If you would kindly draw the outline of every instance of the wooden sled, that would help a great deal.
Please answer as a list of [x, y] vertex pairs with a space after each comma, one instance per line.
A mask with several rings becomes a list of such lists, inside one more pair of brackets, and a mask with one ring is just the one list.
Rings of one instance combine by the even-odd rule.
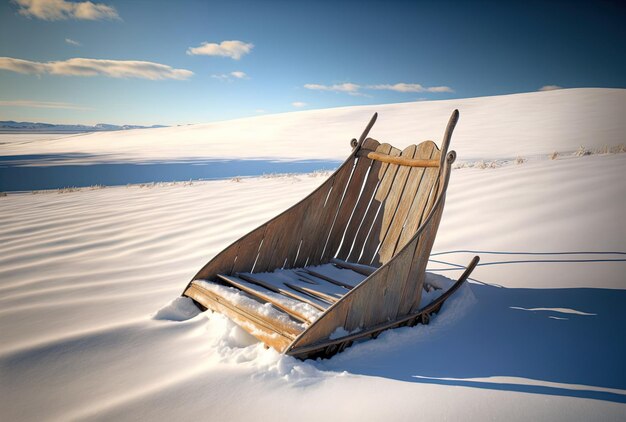
[[192, 298], [200, 308], [222, 313], [267, 345], [280, 352], [302, 359], [333, 356], [358, 340], [377, 337], [382, 330], [428, 322], [432, 314], [438, 311], [443, 303], [469, 276], [480, 258], [475, 257], [455, 284], [430, 303], [422, 304], [422, 291], [437, 287], [426, 284], [426, 267], [443, 211], [450, 171], [457, 154], [447, 149], [459, 114], [456, 109], [450, 118], [440, 150], [431, 140], [401, 150], [367, 137], [377, 117], [375, 113], [359, 139], [352, 139], [353, 151], [344, 163], [318, 188], [304, 199], [227, 247], [203, 267], [186, 287], [183, 295]]

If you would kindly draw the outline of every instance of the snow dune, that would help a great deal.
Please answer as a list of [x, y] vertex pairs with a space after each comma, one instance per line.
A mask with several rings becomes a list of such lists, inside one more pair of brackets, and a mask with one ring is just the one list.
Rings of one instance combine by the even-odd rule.
[[[440, 140], [452, 110], [459, 109], [462, 121], [455, 131], [453, 145], [463, 160], [490, 159], [511, 159], [516, 157], [575, 150], [581, 145], [591, 148], [623, 143], [623, 114], [626, 101], [626, 90], [584, 88], [464, 99], [364, 106], [305, 111], [247, 118], [221, 122], [174, 127], [73, 135], [59, 139], [12, 142], [2, 145], [2, 155], [21, 156], [36, 154], [57, 156], [59, 162], [68, 163], [171, 161], [203, 158], [218, 159], [344, 160], [350, 150], [349, 139], [357, 138], [375, 111], [380, 116], [370, 135], [377, 139], [390, 141], [400, 148], [425, 139]], [[0, 139], [11, 139], [9, 134]]]
[[[623, 90], [588, 89], [440, 102], [376, 106], [381, 115], [373, 137], [401, 146], [429, 137], [438, 140], [451, 108], [458, 107], [462, 116], [452, 145], [461, 160], [505, 160], [520, 155], [546, 158], [491, 169], [465, 168], [453, 170], [445, 211], [428, 270], [455, 279], [476, 250], [483, 257], [470, 282], [451, 299], [429, 325], [384, 332], [377, 340], [358, 344], [327, 361], [301, 362], [268, 350], [221, 315], [197, 312], [186, 299], [177, 298], [192, 275], [220, 249], [307, 194], [325, 179], [324, 173], [187, 183], [122, 186], [66, 192], [10, 193], [0, 201], [0, 420], [251, 420], [415, 420], [420, 419], [485, 420], [624, 420], [626, 416], [626, 340], [622, 334], [626, 319], [626, 226], [623, 215], [626, 205], [626, 154], [565, 155], [549, 161], [550, 151], [575, 151], [581, 143], [590, 148], [623, 143], [626, 123], [609, 114], [626, 106]], [[97, 139], [110, 133], [41, 142], [10, 142], [1, 146], [2, 155], [86, 153], [141, 161], [194, 156], [249, 158], [245, 130], [231, 121], [208, 125], [116, 133], [124, 138]], [[347, 138], [358, 135], [374, 106], [349, 109], [325, 110], [255, 118], [266, 131], [275, 130], [276, 146], [267, 138], [256, 151], [272, 158], [343, 158], [348, 152]], [[321, 137], [315, 147], [289, 136], [313, 131]], [[154, 149], [145, 148], [152, 134], [170, 134], [152, 141]], [[202, 140], [215, 146], [198, 148]], [[319, 123], [330, 118], [329, 128]]]

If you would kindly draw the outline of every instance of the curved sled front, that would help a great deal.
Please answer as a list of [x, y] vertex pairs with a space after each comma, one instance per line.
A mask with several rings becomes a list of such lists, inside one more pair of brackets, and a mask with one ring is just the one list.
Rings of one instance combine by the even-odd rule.
[[187, 286], [183, 295], [192, 298], [200, 307], [223, 313], [251, 334], [278, 351], [304, 359], [331, 356], [359, 339], [375, 337], [385, 329], [428, 322], [431, 314], [438, 311], [444, 301], [466, 280], [479, 260], [475, 257], [455, 285], [430, 303], [422, 304], [422, 290], [433, 288], [427, 284], [425, 270], [443, 211], [450, 172], [456, 153], [447, 149], [459, 115], [456, 109], [450, 119], [440, 149], [430, 140], [401, 150], [367, 137], [376, 119], [375, 113], [359, 140], [352, 139], [353, 151], [344, 163], [319, 187], [304, 199], [227, 247], [201, 269]]

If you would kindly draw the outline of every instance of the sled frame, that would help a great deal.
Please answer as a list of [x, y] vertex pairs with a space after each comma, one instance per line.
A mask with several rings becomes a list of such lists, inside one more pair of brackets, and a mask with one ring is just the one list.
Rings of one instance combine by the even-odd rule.
[[[367, 137], [377, 118], [376, 112], [359, 138], [351, 140], [352, 152], [343, 164], [319, 187], [304, 199], [234, 242], [208, 262], [193, 278], [184, 290], [183, 295], [192, 298], [198, 307], [222, 313], [267, 345], [282, 353], [305, 359], [332, 356], [359, 340], [377, 337], [383, 330], [420, 323], [428, 323], [432, 314], [438, 312], [443, 304], [467, 279], [479, 261], [475, 256], [456, 283], [431, 303], [420, 307], [426, 267], [442, 215], [452, 165], [457, 153], [447, 150], [460, 113], [455, 109], [449, 120], [440, 149], [430, 140], [401, 150]], [[289, 319], [303, 324], [300, 330], [284, 318], [278, 319], [255, 313], [254, 309], [231, 303], [224, 297], [203, 287], [201, 280], [236, 289], [256, 301], [270, 304]], [[266, 275], [278, 269], [294, 269], [300, 277], [329, 283], [346, 288], [346, 293], [338, 297], [316, 290], [316, 286], [273, 285], [265, 283], [257, 274]], [[317, 265], [327, 264], [365, 275], [364, 279], [355, 287], [315, 272]], [[323, 311], [313, 322], [284, 304], [284, 300], [299, 300]], [[288, 299], [276, 298], [281, 294]]]

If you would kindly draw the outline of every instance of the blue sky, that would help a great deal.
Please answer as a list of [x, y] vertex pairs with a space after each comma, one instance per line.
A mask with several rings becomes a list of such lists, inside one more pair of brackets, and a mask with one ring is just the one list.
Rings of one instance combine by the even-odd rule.
[[626, 87], [626, 9], [619, 2], [601, 1], [592, 2], [346, 1], [249, 1], [202, 1], [94, 0], [91, 4], [61, 0], [7, 0], [0, 2], [0, 120], [46, 121], [55, 123], [174, 124], [199, 123], [269, 113], [353, 105], [460, 98], [535, 91], [545, 86], [574, 87]]

